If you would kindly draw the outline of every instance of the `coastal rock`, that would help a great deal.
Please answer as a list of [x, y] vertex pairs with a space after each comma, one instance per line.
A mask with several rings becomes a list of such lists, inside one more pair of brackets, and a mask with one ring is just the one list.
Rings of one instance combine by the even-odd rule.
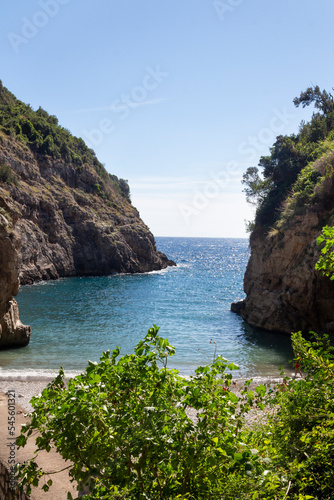
[[107, 197], [100, 189], [101, 178], [91, 165], [83, 165], [79, 168], [72, 163], [35, 153], [29, 148], [15, 140], [2, 136], [0, 144], [0, 163], [9, 166], [15, 176], [16, 182], [0, 185], [0, 192], [6, 201], [11, 200], [18, 215], [16, 226], [21, 238], [21, 252], [20, 279], [22, 284], [30, 284], [37, 281], [71, 276], [104, 275], [115, 273], [139, 273], [162, 269], [175, 264], [157, 250], [153, 236], [129, 200], [110, 184]]
[[334, 333], [334, 289], [333, 282], [326, 277], [321, 276], [315, 269], [315, 265], [319, 257], [320, 251], [316, 241], [321, 232], [322, 227], [327, 224], [334, 225], [334, 218], [331, 214], [334, 191], [332, 180], [328, 180], [327, 193], [318, 204], [310, 206], [303, 215], [295, 215], [284, 228], [277, 230], [265, 235], [258, 230], [253, 233], [250, 240], [251, 254], [244, 278], [244, 290], [246, 294], [246, 300], [231, 305], [231, 310], [241, 315], [250, 325], [273, 331], [289, 333], [296, 331], [312, 331]]
[[19, 287], [20, 249], [19, 235], [14, 228], [15, 222], [15, 214], [12, 214], [8, 206], [0, 196], [0, 297], [0, 349], [6, 347], [16, 347], [25, 346], [29, 343], [31, 331], [30, 326], [24, 326], [19, 319], [18, 307], [16, 302], [13, 297], [18, 293]]

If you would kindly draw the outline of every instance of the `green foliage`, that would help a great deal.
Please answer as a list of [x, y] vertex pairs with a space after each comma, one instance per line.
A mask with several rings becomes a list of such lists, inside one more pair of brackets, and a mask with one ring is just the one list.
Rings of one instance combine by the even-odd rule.
[[102, 198], [106, 198], [106, 196], [105, 192], [101, 188], [100, 184], [96, 183], [94, 186], [94, 188], [99, 196]]
[[246, 195], [247, 202], [251, 203], [258, 207], [262, 204], [270, 189], [270, 180], [268, 179], [265, 180], [261, 177], [259, 169], [256, 167], [249, 167], [243, 175], [242, 184], [246, 185], [244, 191]]
[[[244, 441], [242, 413], [246, 412], [251, 404], [260, 399], [265, 387], [254, 392], [249, 391], [242, 401], [229, 390], [232, 374], [225, 371], [238, 368], [219, 356], [211, 365], [197, 368], [196, 375], [187, 379], [181, 378], [176, 371], [167, 369], [167, 360], [175, 351], [168, 341], [159, 336], [158, 328], [154, 326], [138, 344], [133, 354], [120, 357], [120, 349], [104, 352], [99, 362], [90, 362], [84, 373], [70, 380], [66, 386], [63, 370], [39, 396], [32, 399], [34, 411], [17, 442], [19, 446], [24, 446], [29, 436], [36, 431], [40, 433], [36, 439], [37, 450], [50, 450], [53, 445], [63, 457], [73, 462], [69, 472], [82, 489], [87, 482], [91, 493], [84, 498], [121, 499], [206, 499], [212, 496], [227, 498], [250, 498], [249, 486], [265, 469], [256, 450], [250, 449]], [[24, 485], [37, 485], [43, 474], [33, 459], [21, 467], [20, 476]], [[189, 417], [189, 408], [193, 411], [197, 423]]]
[[320, 271], [324, 275], [330, 277], [331, 280], [334, 280], [334, 227], [325, 226], [323, 229], [322, 234], [318, 237], [317, 242], [318, 245], [322, 245], [321, 255], [315, 266], [316, 270]]
[[323, 178], [319, 170], [316, 170], [313, 162], [305, 167], [300, 173], [296, 181], [291, 188], [291, 193], [288, 195], [283, 204], [279, 220], [277, 221], [276, 226], [279, 228], [283, 227], [286, 222], [293, 216], [297, 214], [299, 215], [305, 213], [306, 209], [312, 202], [316, 195], [315, 187], [321, 183]]
[[[177, 371], [167, 369], [167, 360], [175, 351], [168, 341], [160, 337], [155, 325], [135, 348], [134, 354], [120, 356], [120, 348], [103, 353], [99, 363], [90, 361], [84, 373], [65, 383], [63, 369], [41, 394], [32, 400], [34, 412], [17, 440], [18, 446], [24, 446], [29, 438], [35, 436], [37, 449], [49, 451], [54, 445], [63, 457], [71, 461], [70, 474], [78, 483], [80, 489], [88, 485], [87, 499], [158, 499], [203, 500], [209, 498], [226, 499], [281, 500], [330, 500], [334, 489], [334, 350], [327, 338], [313, 334], [313, 340], [305, 340], [300, 332], [291, 335], [296, 359], [300, 359], [305, 376], [301, 379], [286, 378], [271, 392], [261, 385], [250, 391], [248, 380], [240, 398], [230, 391], [232, 376], [227, 370], [235, 370], [234, 365], [219, 357], [210, 365], [197, 368], [195, 376], [186, 379], [179, 376]], [[36, 486], [45, 474], [32, 459], [18, 468], [21, 485]], [[244, 414], [255, 404], [269, 409], [269, 422], [261, 426], [244, 427]], [[50, 478], [42, 489], [48, 490], [52, 485]]]
[[293, 186], [293, 191], [296, 201], [295, 203], [299, 206], [306, 203], [314, 194], [314, 188], [317, 184], [321, 177], [321, 173], [314, 168], [314, 164], [309, 164], [301, 171], [296, 181]]
[[285, 136], [278, 136], [274, 145], [270, 150], [271, 155], [261, 157], [259, 166], [262, 170], [257, 169], [258, 181], [253, 185], [249, 182], [252, 178], [251, 173], [255, 167], [250, 167], [244, 175], [243, 182], [249, 186], [245, 190], [248, 199], [252, 197], [256, 197], [257, 203], [256, 222], [259, 224], [269, 226], [273, 224], [279, 215], [278, 209], [284, 200], [291, 186], [297, 179], [299, 173], [306, 163], [305, 152], [298, 147], [298, 138], [293, 135], [289, 137]]
[[290, 498], [312, 498], [322, 500], [331, 499], [334, 488], [334, 349], [330, 344], [327, 336], [320, 337], [312, 332], [312, 340], [305, 340], [300, 332], [292, 334], [292, 342], [296, 357], [300, 359], [305, 375], [303, 379], [297, 380], [285, 379], [285, 385], [281, 386], [275, 396], [274, 402], [277, 410], [272, 419], [269, 428], [271, 435], [271, 451], [272, 465], [289, 479], [290, 485]]
[[334, 100], [332, 94], [324, 90], [321, 93], [319, 86], [314, 86], [306, 89], [306, 91], [302, 92], [299, 97], [294, 98], [293, 102], [297, 108], [301, 104], [303, 108], [313, 103], [316, 108], [320, 110], [326, 115], [327, 115], [334, 110]]
[[115, 185], [115, 186], [124, 197], [130, 201], [130, 188], [127, 180], [125, 180], [121, 178], [120, 179], [115, 176], [116, 175], [109, 174], [110, 179], [112, 180]]
[[18, 182], [17, 177], [15, 173], [11, 168], [11, 167], [6, 164], [2, 163], [1, 165], [0, 163], [0, 183], [4, 183], [18, 185]]
[[[302, 122], [299, 133], [288, 136], [278, 136], [273, 146], [270, 150], [270, 155], [261, 157], [258, 167], [249, 167], [243, 177], [243, 182], [246, 186], [245, 190], [248, 202], [255, 203], [257, 208], [255, 221], [256, 226], [268, 228], [280, 219], [283, 204], [289, 195], [291, 202], [291, 194], [295, 194], [293, 203], [290, 207], [291, 214], [294, 208], [300, 209], [304, 201], [308, 202], [313, 194], [313, 189], [317, 183], [321, 173], [311, 172], [311, 164], [333, 149], [334, 113], [333, 96], [325, 90], [321, 92], [319, 87], [311, 87], [294, 99], [294, 105], [303, 107], [313, 104], [320, 112], [314, 113], [309, 123]], [[307, 167], [309, 167], [300, 178], [300, 173]]]
[[129, 201], [130, 199], [130, 190], [129, 186], [128, 181], [121, 178], [119, 179], [118, 180], [118, 184], [121, 192]]
[[[56, 159], [61, 159], [67, 162], [73, 163], [78, 169], [84, 164], [92, 166], [102, 180], [100, 185], [105, 187], [105, 193], [107, 196], [107, 181], [111, 181], [109, 175], [103, 165], [97, 159], [95, 153], [92, 149], [88, 148], [83, 139], [71, 135], [69, 131], [59, 125], [57, 117], [53, 115], [49, 115], [45, 110], [40, 107], [36, 112], [29, 106], [20, 101], [3, 86], [0, 80], [0, 129], [6, 134], [15, 138], [30, 147], [35, 154], [39, 154], [48, 155]], [[112, 175], [113, 185], [117, 188], [118, 192], [130, 202], [129, 189], [127, 182]]]

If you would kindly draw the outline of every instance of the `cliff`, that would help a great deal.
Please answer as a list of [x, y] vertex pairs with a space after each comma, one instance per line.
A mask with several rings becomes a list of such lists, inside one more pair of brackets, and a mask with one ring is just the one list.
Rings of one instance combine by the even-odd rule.
[[29, 326], [23, 326], [19, 319], [17, 304], [13, 297], [17, 295], [19, 289], [20, 247], [19, 236], [15, 228], [15, 214], [0, 196], [0, 348], [5, 347], [15, 347], [24, 346], [29, 343], [30, 335], [31, 331]]
[[334, 334], [334, 289], [333, 282], [317, 273], [314, 268], [319, 256], [316, 240], [324, 224], [328, 222], [334, 226], [334, 217], [328, 218], [328, 213], [322, 213], [309, 211], [303, 216], [296, 216], [290, 223], [290, 227], [271, 236], [253, 235], [250, 242], [251, 254], [244, 278], [244, 290], [246, 294], [246, 299], [231, 306], [232, 311], [239, 313], [250, 325], [273, 331], [289, 333], [296, 331], [325, 331]]
[[172, 264], [165, 255], [157, 251], [153, 236], [140, 218], [136, 209], [110, 183], [107, 196], [95, 186], [101, 185], [101, 177], [88, 165], [83, 165], [78, 169], [72, 164], [44, 155], [34, 153], [26, 146], [10, 138], [0, 135], [0, 164], [6, 165], [15, 176], [15, 182], [0, 184], [0, 193], [6, 201], [10, 200], [19, 214], [16, 226], [21, 236], [21, 256], [20, 279], [22, 284], [32, 283], [38, 280], [54, 279], [67, 276], [104, 275], [116, 272], [143, 272], [160, 269]]
[[[258, 209], [254, 228], [250, 238], [251, 253], [244, 279], [245, 300], [231, 305], [231, 310], [241, 315], [250, 325], [273, 331], [289, 333], [296, 331], [316, 331], [334, 334], [334, 283], [314, 269], [320, 254], [320, 248], [316, 241], [325, 225], [334, 226], [334, 135], [332, 131], [324, 141], [319, 141], [312, 151], [312, 156], [315, 160], [308, 162], [300, 171], [294, 183], [286, 187], [287, 191], [284, 202], [274, 212], [271, 208], [273, 204], [274, 194], [268, 203], [268, 196]], [[284, 161], [286, 166], [288, 156], [284, 150]], [[294, 151], [296, 158], [298, 151], [296, 147]], [[262, 222], [270, 220], [270, 225]], [[277, 166], [280, 160], [275, 158]], [[305, 141], [303, 147], [305, 151]]]
[[[18, 292], [18, 272], [21, 284], [30, 284], [39, 280], [57, 279], [61, 277], [95, 275], [107, 275], [113, 273], [141, 273], [176, 265], [157, 249], [153, 235], [141, 219], [137, 210], [131, 204], [127, 182], [108, 173], [82, 139], [74, 137], [65, 129], [59, 126], [57, 118], [40, 109], [36, 112], [13, 96], [0, 82], [0, 206], [11, 207], [11, 213], [15, 215], [15, 238], [13, 232], [12, 241], [4, 228], [0, 236], [10, 257], [3, 256], [0, 262], [0, 272], [13, 275], [6, 285], [3, 304], [8, 303], [9, 297]], [[12, 321], [17, 323], [17, 306], [13, 306], [16, 312], [12, 316]], [[0, 321], [4, 321], [4, 305], [0, 312]]]

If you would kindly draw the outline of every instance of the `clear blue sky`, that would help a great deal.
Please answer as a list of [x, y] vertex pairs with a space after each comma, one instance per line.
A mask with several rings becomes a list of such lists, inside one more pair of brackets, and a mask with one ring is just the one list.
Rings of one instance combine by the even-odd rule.
[[110, 172], [129, 180], [133, 203], [156, 236], [195, 236], [246, 237], [244, 219], [252, 219], [252, 208], [246, 204], [240, 181], [247, 167], [257, 165], [259, 157], [267, 153], [277, 134], [297, 132], [301, 119], [309, 119], [311, 110], [294, 109], [292, 99], [313, 83], [329, 90], [334, 86], [333, 37], [334, 0], [279, 0], [165, 0], [4, 0], [1, 5], [0, 28], [0, 80], [20, 99], [36, 109], [40, 106], [59, 118], [60, 124], [85, 140]]

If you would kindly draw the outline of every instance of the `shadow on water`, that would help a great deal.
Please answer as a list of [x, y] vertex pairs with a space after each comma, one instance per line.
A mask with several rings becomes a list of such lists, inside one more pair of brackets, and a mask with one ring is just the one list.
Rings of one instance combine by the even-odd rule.
[[276, 350], [280, 350], [285, 353], [291, 352], [292, 356], [293, 354], [291, 343], [291, 339], [289, 335], [284, 333], [278, 332], [273, 332], [259, 328], [251, 326], [244, 321], [243, 321], [241, 326], [244, 333], [245, 341], [251, 344], [259, 347], [268, 348], [272, 348]]
[[259, 373], [263, 375], [279, 376], [281, 367], [286, 372], [291, 372], [292, 366], [293, 353], [290, 335], [278, 332], [272, 332], [259, 328], [253, 327], [242, 320], [240, 327], [239, 343], [243, 344], [248, 357], [248, 371], [253, 372], [251, 365], [254, 367], [254, 374]]

